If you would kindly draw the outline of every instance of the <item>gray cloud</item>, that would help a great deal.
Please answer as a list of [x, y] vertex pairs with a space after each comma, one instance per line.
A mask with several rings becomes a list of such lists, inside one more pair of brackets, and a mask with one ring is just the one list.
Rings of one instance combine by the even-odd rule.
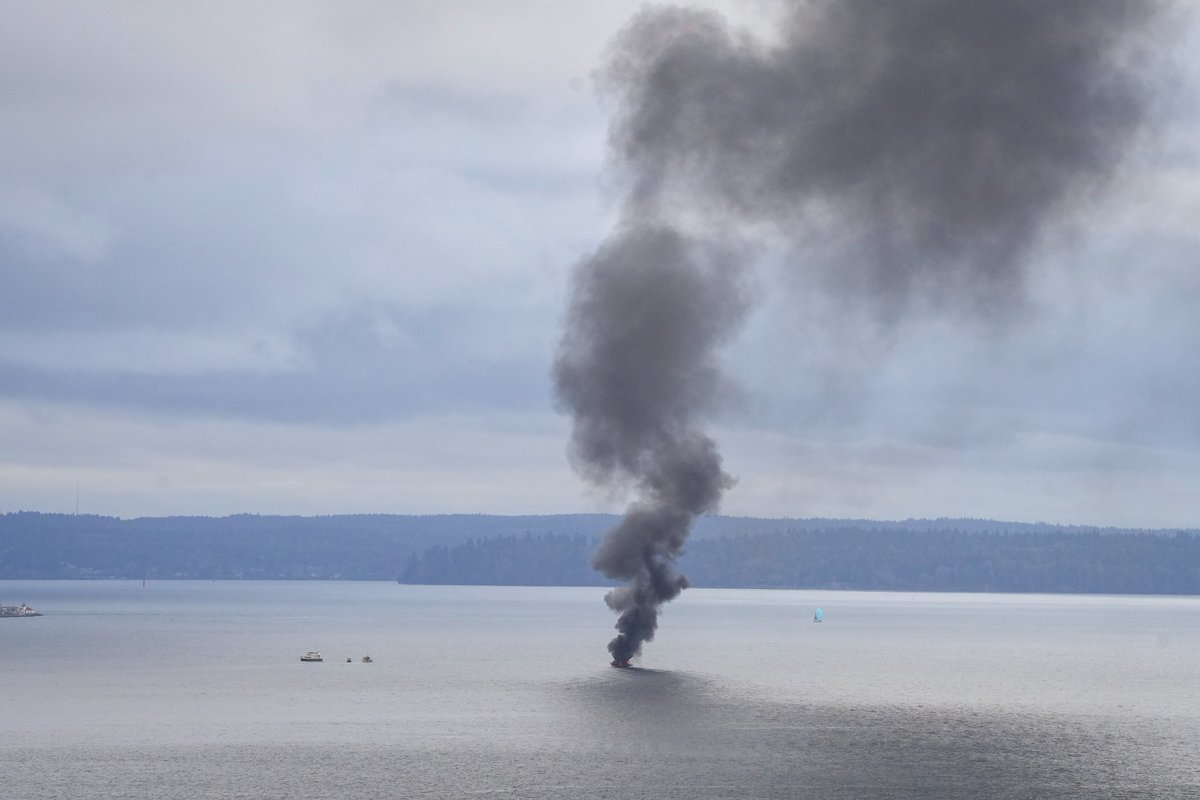
[[[452, 512], [482, 496], [509, 512], [621, 507], [607, 486], [586, 497], [565, 470], [545, 374], [558, 338], [570, 266], [596, 247], [622, 208], [604, 208], [598, 187], [620, 191], [621, 182], [601, 175], [606, 121], [588, 77], [640, 3], [379, 3], [206, 4], [192, 8], [114, 2], [95, 7], [52, 0], [6, 7], [0, 37], [0, 418], [4, 508], [43, 506], [79, 481], [105, 488], [92, 507], [112, 513], [241, 512], [262, 492], [264, 509], [324, 511], [401, 510], [435, 496]], [[1049, 210], [1054, 232], [1032, 237], [1017, 282], [996, 287], [1031, 306], [1005, 348], [903, 322], [884, 335], [865, 329], [879, 305], [855, 311], [815, 290], [887, 286], [876, 241], [833, 215], [864, 206], [865, 191], [836, 194], [836, 208], [810, 194], [782, 209], [787, 224], [777, 226], [743, 189], [772, 167], [722, 161], [699, 147], [689, 182], [660, 186], [664, 202], [688, 193], [688, 212], [666, 222], [699, 248], [729, 232], [768, 239], [756, 279], [762, 304], [706, 364], [737, 382], [738, 394], [717, 380], [719, 402], [696, 407], [694, 423], [720, 423], [726, 470], [744, 478], [722, 506], [737, 513], [837, 514], [840, 507], [880, 514], [934, 514], [980, 502], [1024, 518], [1052, 512], [1069, 522], [1096, 509], [1094, 473], [1124, 447], [1142, 452], [1138, 486], [1187, 484], [1193, 476], [1194, 316], [1197, 189], [1194, 56], [1166, 38], [1188, 82], [1177, 86], [1166, 138], [1172, 143], [1108, 180], [1112, 204], [1079, 205], [1066, 194]], [[789, 44], [805, 40], [799, 17], [811, 4], [704, 3], [724, 7], [712, 58], [768, 73]], [[410, 430], [395, 452], [436, 451], [441, 442], [461, 442], [438, 463], [422, 493], [418, 472], [407, 473], [391, 509], [364, 466], [380, 462], [369, 431]], [[952, 314], [991, 313], [952, 282], [943, 288], [919, 271], [897, 285], [891, 309], [940, 303]], [[1184, 519], [1192, 513], [1186, 496], [1112, 491], [1124, 499], [1122, 518]], [[341, 465], [276, 483], [254, 451], [312, 466], [322, 452]], [[170, 492], [144, 491], [140, 475], [187, 474], [191, 461], [204, 462], [205, 480], [175, 480]], [[1033, 454], [1054, 455], [1040, 442], [1084, 441], [1049, 472]], [[498, 416], [525, 419], [510, 436], [490, 438], [480, 432]], [[698, 205], [702, 183], [727, 178], [730, 197]], [[505, 471], [501, 448], [543, 454]], [[1195, 42], [1194, 16], [1180, 5], [1172, 22]], [[890, 457], [869, 466], [866, 453], [913, 453], [907, 467]], [[732, 135], [720, 113], [708, 110], [711, 135]], [[1062, 221], [1079, 227], [1075, 242], [1055, 243]], [[1053, 497], [1040, 495], [1033, 475], [1056, 481]], [[807, 85], [784, 74], [773, 79], [793, 93]], [[905, 245], [898, 222], [879, 236]], [[756, 111], [740, 96], [729, 100], [740, 115]], [[610, 105], [621, 107], [619, 85], [608, 84]], [[893, 163], [896, 153], [881, 152], [870, 164]]]
[[[549, 352], [540, 352], [535, 331], [513, 330], [507, 309], [432, 307], [415, 310], [376, 308], [363, 313], [341, 314], [297, 333], [287, 359], [272, 368], [276, 353], [250, 354], [241, 368], [235, 368], [237, 353], [219, 351], [186, 369], [173, 369], [169, 363], [144, 366], [145, 354], [129, 364], [105, 367], [73, 364], [63, 368], [0, 361], [0, 398], [138, 409], [167, 415], [221, 417], [306, 424], [364, 424], [438, 413], [514, 411], [539, 405], [550, 389], [543, 370]], [[163, 359], [180, 358], [181, 344], [176, 341]]]

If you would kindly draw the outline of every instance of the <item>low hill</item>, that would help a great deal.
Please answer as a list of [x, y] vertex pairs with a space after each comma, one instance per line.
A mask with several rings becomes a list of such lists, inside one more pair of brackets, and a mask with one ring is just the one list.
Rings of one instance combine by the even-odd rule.
[[[0, 515], [0, 579], [126, 578], [399, 580], [410, 583], [557, 585], [603, 585], [609, 581], [589, 568], [590, 553], [617, 516], [596, 514], [533, 516], [449, 515], [417, 516], [392, 515], [175, 517], [124, 519], [109, 517], [21, 512]], [[773, 587], [964, 591], [1200, 594], [1200, 530], [1151, 531], [948, 519], [895, 521], [707, 517], [700, 520], [679, 566], [695, 585], [715, 587]]]

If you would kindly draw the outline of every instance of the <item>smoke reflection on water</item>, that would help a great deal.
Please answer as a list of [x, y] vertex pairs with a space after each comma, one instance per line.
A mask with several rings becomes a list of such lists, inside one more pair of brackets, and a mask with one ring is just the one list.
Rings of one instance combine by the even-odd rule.
[[1194, 798], [1200, 786], [1200, 773], [1189, 767], [1177, 738], [1155, 730], [1153, 722], [1020, 711], [780, 702], [733, 698], [713, 681], [678, 673], [631, 668], [569, 689], [574, 719], [589, 730], [600, 757], [626, 764], [640, 796], [671, 797], [980, 798], [1112, 798], [1117, 797]]

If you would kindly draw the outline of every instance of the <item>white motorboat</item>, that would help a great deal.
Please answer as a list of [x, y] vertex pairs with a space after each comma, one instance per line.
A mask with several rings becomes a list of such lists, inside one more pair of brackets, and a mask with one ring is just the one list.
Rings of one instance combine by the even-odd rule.
[[41, 612], [36, 611], [31, 607], [24, 603], [19, 606], [0, 606], [0, 617], [33, 617], [42, 616]]

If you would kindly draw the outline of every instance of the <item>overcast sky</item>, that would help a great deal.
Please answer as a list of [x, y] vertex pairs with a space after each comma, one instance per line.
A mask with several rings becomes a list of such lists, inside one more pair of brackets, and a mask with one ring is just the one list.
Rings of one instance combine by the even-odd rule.
[[[267, 513], [549, 513], [623, 509], [625, 498], [588, 489], [567, 462], [569, 422], [556, 410], [550, 378], [572, 267], [601, 244], [617, 216], [612, 180], [605, 175], [608, 110], [592, 79], [607, 44], [639, 6], [638, 2], [408, 2], [4, 3], [0, 13], [0, 510], [74, 511], [116, 515]], [[943, 316], [913, 320], [882, 337], [846, 335], [852, 312], [818, 296], [797, 303], [794, 270], [766, 260], [754, 267], [755, 306], [745, 331], [723, 352], [733, 391], [713, 430], [737, 485], [725, 495], [722, 513], [755, 516], [907, 518], [941, 516], [1160, 527], [1200, 525], [1200, 140], [1193, 18], [1175, 24], [1172, 90], [1158, 100], [1159, 130], [1131, 155], [1106, 194], [1036, 251], [1025, 307], [1002, 329]], [[740, 5], [738, 22], [761, 29], [774, 11], [767, 3]]]

